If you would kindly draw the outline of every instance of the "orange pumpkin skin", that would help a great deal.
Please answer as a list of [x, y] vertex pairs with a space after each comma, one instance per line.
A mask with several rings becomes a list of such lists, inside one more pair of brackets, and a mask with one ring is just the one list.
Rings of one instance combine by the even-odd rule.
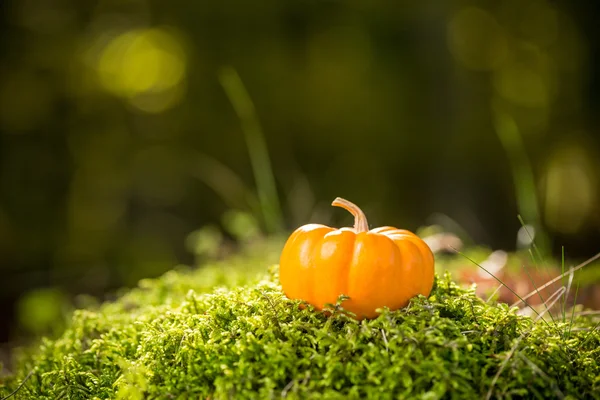
[[342, 293], [350, 298], [342, 303], [343, 308], [355, 314], [357, 319], [378, 317], [376, 309], [386, 307], [393, 311], [406, 306], [411, 298], [419, 294], [426, 296], [430, 294], [434, 279], [434, 257], [426, 243], [413, 233], [392, 227], [381, 227], [368, 230], [365, 216], [356, 205], [339, 198], [332, 204], [345, 208], [354, 214], [356, 219], [355, 227], [337, 229], [317, 224], [311, 224], [300, 227], [289, 237], [283, 249], [280, 260], [280, 281], [284, 292], [288, 298], [303, 300], [320, 310], [328, 303], [334, 305]]

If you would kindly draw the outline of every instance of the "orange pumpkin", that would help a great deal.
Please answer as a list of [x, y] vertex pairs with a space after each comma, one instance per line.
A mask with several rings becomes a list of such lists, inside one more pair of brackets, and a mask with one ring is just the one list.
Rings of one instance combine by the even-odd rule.
[[304, 300], [321, 311], [326, 303], [335, 304], [341, 294], [350, 297], [342, 303], [343, 308], [356, 314], [356, 319], [373, 318], [379, 314], [375, 310], [385, 306], [393, 310], [405, 307], [411, 298], [419, 294], [429, 296], [434, 280], [434, 257], [426, 243], [414, 234], [408, 231], [386, 226], [369, 230], [366, 217], [358, 206], [342, 198], [336, 198], [331, 205], [342, 207], [354, 215], [355, 219], [354, 227], [337, 229], [319, 224], [308, 224], [297, 229], [288, 239], [283, 249], [280, 260], [280, 281], [284, 292], [288, 298]]

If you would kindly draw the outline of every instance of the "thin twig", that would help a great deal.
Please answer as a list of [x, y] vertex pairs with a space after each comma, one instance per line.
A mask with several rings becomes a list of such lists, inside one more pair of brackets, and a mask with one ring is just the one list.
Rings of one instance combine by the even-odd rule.
[[281, 397], [283, 398], [287, 397], [288, 392], [291, 390], [294, 385], [296, 381], [295, 379], [292, 379], [284, 388], [281, 393]]
[[600, 253], [599, 253], [582, 263], [575, 267], [571, 268], [566, 272], [553, 279], [535, 290], [526, 295], [522, 297], [518, 296], [519, 300], [511, 305], [511, 307], [518, 306], [522, 302], [528, 304], [524, 301], [532, 296], [538, 292], [536, 291], [542, 290], [556, 282], [561, 279], [568, 274], [573, 273], [578, 270], [599, 259], [600, 259]]
[[24, 385], [29, 379], [32, 375], [34, 371], [35, 370], [31, 370], [18, 387], [11, 393], [5, 397], [0, 400], [6, 400], [10, 398], [16, 394]]
[[389, 352], [389, 344], [384, 330], [382, 328], [381, 331], [383, 339], [384, 342], [386, 347], [386, 351]]
[[586, 310], [588, 311], [583, 311], [575, 313], [576, 316], [595, 315], [600, 315], [600, 310]]
[[[528, 268], [524, 265], [523, 264], [523, 269], [529, 278], [529, 279], [531, 283], [533, 287], [534, 285], [535, 290], [539, 296], [540, 299], [543, 305], [547, 308], [546, 305], [546, 301], [543, 297], [537, 286], [533, 280], [527, 269]], [[556, 322], [551, 312], [548, 309], [548, 312], [551, 318], [554, 323]]]
[[493, 298], [499, 291], [504, 285], [505, 284], [500, 284], [490, 295], [486, 301], [486, 304], [490, 302]]

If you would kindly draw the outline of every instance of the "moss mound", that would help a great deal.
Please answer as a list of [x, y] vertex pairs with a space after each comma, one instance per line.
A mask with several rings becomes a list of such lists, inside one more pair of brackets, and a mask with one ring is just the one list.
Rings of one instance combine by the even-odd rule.
[[[45, 339], [32, 350], [20, 357], [16, 373], [0, 386], [0, 395], [7, 396], [31, 373], [29, 379], [13, 396], [17, 399], [98, 399], [298, 398], [360, 398], [481, 399], [490, 394], [492, 398], [600, 398], [600, 336], [592, 320], [581, 317], [571, 323], [537, 322], [503, 305], [488, 305], [474, 295], [474, 291], [461, 289], [447, 276], [438, 279], [430, 298], [415, 298], [406, 309], [394, 312], [384, 311], [376, 320], [357, 322], [344, 315], [333, 305], [329, 317], [286, 299], [277, 284], [276, 270], [259, 282], [244, 282], [244, 274], [232, 275], [223, 264], [194, 271], [173, 271], [158, 279], [142, 281], [139, 287], [124, 294], [115, 301], [75, 311], [68, 329], [56, 340]], [[230, 286], [213, 289], [215, 284]]]

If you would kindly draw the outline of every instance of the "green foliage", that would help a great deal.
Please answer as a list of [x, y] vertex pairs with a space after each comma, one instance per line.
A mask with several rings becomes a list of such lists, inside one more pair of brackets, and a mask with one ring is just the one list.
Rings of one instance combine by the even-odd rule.
[[[7, 396], [32, 371], [31, 377], [15, 395], [15, 399], [98, 399], [297, 398], [386, 398], [455, 399], [483, 398], [490, 392], [493, 398], [552, 398], [566, 396], [593, 398], [600, 393], [600, 368], [597, 361], [600, 356], [600, 336], [591, 319], [576, 317], [572, 324], [560, 323], [549, 325], [518, 314], [516, 308], [483, 302], [470, 290], [460, 289], [448, 275], [438, 277], [431, 297], [415, 298], [406, 309], [393, 312], [384, 309], [378, 319], [358, 322], [343, 314], [338, 305], [332, 305], [328, 316], [286, 298], [278, 285], [276, 266], [261, 281], [251, 279], [261, 262], [237, 257], [195, 270], [171, 271], [158, 279], [141, 281], [138, 287], [123, 294], [115, 301], [75, 311], [67, 330], [55, 340], [43, 339], [40, 344], [21, 355], [15, 373], [0, 388], [0, 395]], [[241, 273], [244, 261], [253, 267]]]

